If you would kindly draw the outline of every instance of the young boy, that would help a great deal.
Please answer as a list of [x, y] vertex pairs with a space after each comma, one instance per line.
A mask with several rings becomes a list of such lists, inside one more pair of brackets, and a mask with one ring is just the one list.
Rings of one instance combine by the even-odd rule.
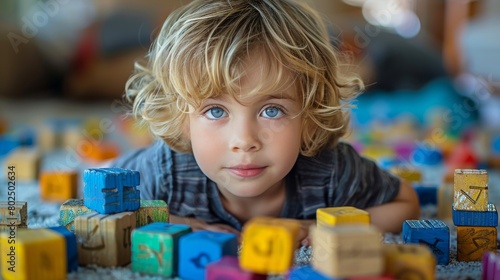
[[[305, 229], [314, 222], [316, 208], [347, 205], [365, 209], [371, 214], [372, 223], [384, 231], [399, 232], [404, 219], [419, 219], [418, 199], [412, 187], [380, 169], [373, 162], [359, 156], [351, 146], [337, 141], [344, 133], [348, 123], [347, 111], [350, 101], [363, 87], [358, 77], [342, 76], [339, 70], [338, 55], [330, 44], [326, 29], [315, 12], [301, 3], [287, 0], [234, 1], [222, 0], [196, 0], [172, 14], [166, 21], [150, 53], [148, 67], [136, 65], [136, 73], [127, 83], [127, 96], [133, 103], [133, 112], [148, 124], [153, 134], [162, 140], [147, 148], [135, 152], [117, 161], [116, 166], [141, 171], [141, 195], [143, 199], [163, 199], [168, 203], [171, 213], [171, 222], [189, 224], [195, 229], [238, 232], [246, 221], [255, 216], [273, 216], [300, 220]], [[302, 238], [307, 237], [307, 231], [302, 231]]]

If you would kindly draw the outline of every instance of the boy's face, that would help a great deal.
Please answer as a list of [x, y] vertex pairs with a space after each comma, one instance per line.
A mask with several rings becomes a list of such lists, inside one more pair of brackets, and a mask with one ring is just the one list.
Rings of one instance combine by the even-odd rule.
[[[193, 153], [200, 168], [212, 181], [216, 182], [220, 190], [225, 196], [246, 197], [257, 197], [269, 190], [283, 186], [284, 178], [291, 169], [296, 161], [300, 150], [301, 140], [302, 119], [299, 114], [301, 109], [298, 96], [298, 89], [295, 82], [289, 82], [279, 87], [276, 91], [260, 95], [246, 95], [264, 83], [274, 83], [266, 64], [260, 55], [250, 56], [245, 68], [245, 73], [240, 82], [241, 88], [240, 97], [234, 98], [224, 93], [220, 97], [206, 100], [189, 115], [189, 132]], [[292, 81], [290, 75], [288, 81]]]

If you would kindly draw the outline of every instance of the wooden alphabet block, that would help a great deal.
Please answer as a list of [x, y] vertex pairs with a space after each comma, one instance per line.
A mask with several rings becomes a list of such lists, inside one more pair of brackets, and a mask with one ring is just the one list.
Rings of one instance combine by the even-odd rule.
[[16, 232], [14, 236], [4, 233], [0, 234], [0, 259], [3, 278], [7, 280], [14, 279], [66, 279], [67, 269], [66, 248], [65, 239], [59, 234], [48, 229], [21, 229]]
[[422, 175], [420, 171], [416, 169], [402, 166], [397, 166], [399, 167], [394, 167], [390, 169], [391, 173], [409, 182], [420, 182], [422, 178]]
[[429, 205], [437, 205], [438, 187], [434, 185], [422, 185], [418, 184], [413, 186], [418, 196], [420, 206]]
[[38, 175], [40, 164], [40, 154], [38, 150], [34, 148], [19, 147], [11, 152], [7, 157], [6, 162], [6, 166], [14, 166], [16, 171], [16, 179], [20, 181], [32, 181], [36, 180]]
[[0, 204], [0, 226], [13, 226], [11, 225], [20, 226], [27, 226], [27, 209], [28, 207], [27, 202], [21, 201], [2, 201]]
[[81, 147], [83, 147], [81, 153], [82, 157], [89, 160], [99, 162], [112, 159], [117, 157], [120, 153], [119, 146], [115, 143], [108, 142], [88, 141], [82, 141]]
[[258, 274], [253, 273], [241, 269], [238, 258], [233, 256], [224, 256], [218, 261], [211, 263], [207, 265], [206, 270], [205, 279], [210, 280], [227, 279], [250, 280], [266, 280], [268, 275]]
[[78, 175], [76, 171], [67, 171], [57, 172], [53, 171], [49, 172], [47, 171], [41, 173], [40, 178], [40, 189], [41, 199], [47, 201], [59, 202], [63, 202], [69, 199], [77, 198], [78, 182]]
[[403, 243], [421, 244], [429, 247], [436, 258], [438, 264], [443, 265], [448, 264], [450, 256], [450, 235], [448, 226], [443, 221], [437, 220], [407, 220], [403, 223], [402, 238]]
[[224, 256], [232, 256], [237, 257], [238, 247], [238, 242], [236, 234], [204, 231], [197, 231], [181, 236], [179, 240], [179, 257], [178, 261], [179, 265], [179, 276], [184, 279], [204, 279], [207, 264], [220, 260]]
[[168, 277], [172, 277], [177, 274], [178, 262], [179, 238], [184, 235], [192, 231], [190, 227], [186, 225], [164, 223], [160, 222], [156, 222], [144, 226], [133, 231], [132, 236], [132, 271], [148, 274], [157, 275]]
[[301, 225], [297, 221], [289, 219], [279, 219], [267, 217], [255, 217], [248, 221], [242, 233], [242, 240], [243, 244], [240, 257], [240, 265], [243, 269], [260, 274], [279, 274], [284, 273], [289, 270], [293, 262], [294, 253], [296, 244], [296, 239]]
[[89, 213], [96, 212], [92, 210], [87, 208], [84, 204], [83, 199], [69, 199], [60, 206], [59, 218], [59, 225], [66, 227], [69, 231], [74, 232], [74, 221], [76, 217]]
[[457, 261], [480, 261], [484, 253], [489, 251], [496, 252], [497, 242], [497, 229], [494, 227], [475, 227], [457, 226]]
[[140, 208], [140, 192], [135, 188], [139, 185], [140, 179], [140, 175], [138, 171], [115, 168], [98, 168], [96, 169], [88, 169], [84, 171], [84, 205], [88, 208], [103, 214], [119, 213], [125, 211], [134, 211]]
[[344, 278], [359, 276], [376, 275], [380, 274], [383, 270], [382, 243], [382, 235], [377, 229], [371, 226], [361, 225], [344, 225], [335, 227], [321, 227], [311, 226], [310, 230], [310, 234], [312, 238], [313, 252], [311, 262], [313, 268], [317, 271], [329, 277]]
[[94, 264], [105, 267], [127, 265], [131, 260], [131, 231], [135, 229], [136, 219], [134, 212], [124, 212], [111, 215], [103, 215], [93, 212], [75, 218], [75, 232], [78, 242], [78, 264], [83, 265]]
[[438, 188], [438, 201], [437, 217], [442, 220], [451, 221], [452, 219], [452, 206], [454, 198], [454, 188], [452, 183], [445, 183]]
[[140, 208], [136, 211], [137, 223], [136, 227], [138, 228], [151, 223], [156, 222], [169, 222], [169, 210], [168, 206], [166, 202], [162, 200], [140, 200]]
[[349, 224], [363, 224], [370, 225], [370, 217], [369, 213], [363, 210], [354, 207], [348, 206], [344, 206], [342, 207], [335, 207], [321, 208], [317, 209], [316, 213], [317, 223], [318, 226], [333, 226]]
[[498, 215], [496, 207], [494, 203], [487, 203], [487, 211], [472, 211], [458, 210], [453, 207], [452, 213], [454, 225], [459, 226], [465, 226], [488, 227], [498, 227]]
[[475, 211], [487, 211], [488, 195], [488, 175], [486, 170], [468, 169], [456, 169], [454, 177], [454, 208], [458, 210]]
[[384, 274], [393, 277], [396, 279], [414, 279], [431, 280], [435, 279], [436, 259], [428, 247], [423, 245], [415, 244], [383, 244], [383, 250], [385, 258], [385, 270]]

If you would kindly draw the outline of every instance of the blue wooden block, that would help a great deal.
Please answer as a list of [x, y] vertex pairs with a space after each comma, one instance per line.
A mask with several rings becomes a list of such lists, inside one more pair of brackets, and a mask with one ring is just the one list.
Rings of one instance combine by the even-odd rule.
[[66, 242], [66, 248], [67, 268], [67, 272], [69, 273], [77, 270], [78, 266], [77, 244], [76, 240], [76, 236], [75, 234], [71, 232], [63, 226], [58, 226], [60, 227], [49, 227], [48, 229], [53, 231], [61, 235], [65, 238]]
[[306, 266], [302, 266], [294, 268], [289, 272], [287, 280], [339, 280], [343, 278], [331, 278], [322, 274], [319, 272], [313, 269], [311, 265], [304, 265]]
[[419, 200], [420, 205], [437, 205], [437, 199], [438, 187], [436, 186], [430, 186], [418, 184], [414, 184], [414, 188], [417, 193]]
[[452, 206], [452, 216], [454, 225], [459, 226], [469, 226], [492, 227], [498, 227], [498, 213], [496, 208], [493, 203], [487, 203], [487, 211], [473, 211], [457, 210]]
[[195, 280], [204, 278], [205, 274], [205, 269], [208, 264], [219, 260], [224, 256], [237, 256], [238, 246], [237, 238], [236, 234], [205, 231], [198, 231], [182, 236], [179, 241], [179, 276], [184, 279], [191, 279]]
[[140, 182], [140, 175], [138, 171], [129, 170], [117, 168], [100, 168], [96, 169], [86, 169], [83, 176], [84, 182], [84, 205], [88, 208], [96, 211], [101, 214], [109, 214], [127, 211], [134, 211], [140, 208], [140, 192], [136, 188]]
[[19, 147], [20, 145], [19, 141], [11, 137], [2, 136], [1, 138], [0, 136], [0, 157], [6, 156], [8, 154], [12, 151]]
[[437, 260], [437, 264], [445, 265], [449, 263], [450, 247], [450, 235], [448, 226], [442, 220], [407, 220], [403, 223], [402, 238], [404, 243], [422, 244], [426, 245], [431, 249]]

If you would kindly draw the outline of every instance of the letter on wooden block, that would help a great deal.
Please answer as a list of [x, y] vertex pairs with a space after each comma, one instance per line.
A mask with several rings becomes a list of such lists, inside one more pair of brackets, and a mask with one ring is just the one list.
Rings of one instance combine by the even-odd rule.
[[363, 224], [370, 225], [370, 214], [363, 210], [354, 207], [348, 206], [344, 206], [342, 207], [337, 207], [319, 208], [316, 213], [317, 221], [317, 226], [332, 226], [350, 224]]
[[42, 200], [59, 202], [63, 202], [69, 199], [75, 198], [77, 197], [78, 181], [78, 175], [76, 171], [67, 171], [65, 172], [42, 172], [40, 178], [40, 191]]
[[166, 202], [162, 200], [140, 200], [140, 208], [136, 212], [137, 223], [136, 227], [138, 228], [151, 223], [156, 222], [169, 222], [169, 210], [168, 206]]
[[243, 269], [260, 274], [279, 274], [284, 273], [289, 270], [293, 262], [294, 252], [297, 235], [301, 226], [297, 221], [289, 219], [280, 219], [264, 217], [257, 217], [248, 221], [243, 231], [242, 236], [243, 244], [240, 257], [240, 265]]
[[497, 242], [497, 229], [494, 227], [473, 227], [457, 226], [457, 261], [480, 261], [484, 253], [490, 251], [496, 252]]
[[427, 246], [416, 244], [383, 244], [383, 250], [385, 257], [385, 274], [394, 277], [394, 279], [423, 279], [428, 280], [435, 279], [436, 260], [433, 254]]
[[467, 169], [456, 169], [454, 176], [454, 208], [458, 210], [479, 211], [487, 211], [488, 195], [488, 175], [486, 170]]
[[233, 256], [225, 256], [218, 261], [208, 264], [206, 268], [206, 273], [204, 279], [211, 280], [229, 279], [248, 280], [266, 280], [268, 275], [261, 274], [257, 274], [243, 270], [240, 268], [238, 258]]
[[76, 217], [89, 213], [96, 212], [87, 208], [84, 204], [83, 199], [70, 199], [61, 205], [59, 215], [60, 216], [59, 223], [60, 225], [65, 227], [72, 232], [74, 232], [74, 221]]
[[90, 209], [94, 210], [102, 214], [106, 214], [117, 213], [125, 211], [134, 211], [140, 208], [140, 193], [136, 188], [139, 184], [140, 180], [140, 176], [138, 171], [129, 170], [117, 168], [100, 168], [96, 169], [87, 169], [84, 173], [84, 205]]
[[311, 226], [310, 230], [310, 234], [312, 238], [313, 250], [311, 262], [313, 268], [321, 273], [330, 277], [342, 278], [347, 277], [374, 275], [380, 274], [383, 270], [382, 243], [382, 235], [377, 229], [371, 226], [361, 225], [344, 225], [335, 227], [321, 227]]
[[78, 261], [80, 265], [85, 265], [94, 264], [106, 267], [127, 265], [131, 260], [131, 231], [135, 229], [136, 221], [135, 212], [124, 212], [111, 215], [104, 215], [93, 212], [75, 218], [75, 231], [78, 243]]
[[8, 201], [2, 201], [0, 204], [0, 225], [6, 225], [27, 226], [27, 206], [28, 208], [27, 202], [20, 201], [10, 202], [10, 206]]
[[438, 264], [443, 265], [448, 264], [450, 256], [450, 235], [448, 226], [443, 221], [437, 220], [406, 220], [403, 224], [402, 235], [403, 243], [421, 244], [429, 247], [436, 258]]
[[179, 240], [179, 276], [184, 279], [203, 279], [205, 275], [205, 269], [208, 264], [219, 260], [224, 256], [237, 256], [238, 247], [237, 234], [203, 231], [196, 231], [182, 236]]
[[11, 236], [6, 233], [0, 234], [0, 259], [3, 279], [66, 279], [67, 269], [67, 263], [65, 246], [65, 239], [59, 234], [47, 229], [20, 229], [15, 234], [15, 244], [9, 241]]
[[177, 275], [179, 238], [184, 235], [192, 232], [191, 228], [186, 225], [163, 223], [157, 222], [135, 229], [132, 234], [132, 271], [148, 274], [170, 277]]

